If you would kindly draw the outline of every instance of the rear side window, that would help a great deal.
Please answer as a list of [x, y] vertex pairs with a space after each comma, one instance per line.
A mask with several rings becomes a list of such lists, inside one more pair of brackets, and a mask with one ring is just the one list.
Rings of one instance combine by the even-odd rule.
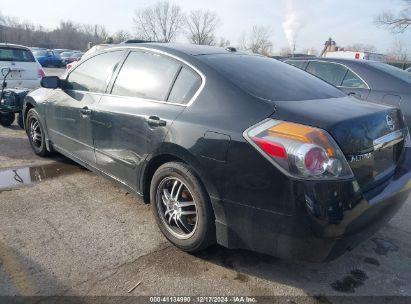
[[181, 66], [177, 61], [158, 54], [138, 51], [132, 51], [129, 55], [119, 73], [112, 89], [112, 94], [117, 95], [143, 98], [162, 101], [165, 101], [174, 80], [181, 67]]
[[254, 55], [236, 54], [215, 54], [198, 56], [197, 58], [207, 64], [238, 87], [257, 97], [274, 101], [289, 101], [334, 98], [345, 96], [342, 92], [332, 86], [305, 72], [282, 62], [266, 57]]
[[35, 62], [34, 56], [33, 55], [30, 50], [22, 49], [18, 48], [0, 47], [0, 61], [4, 61], [25, 62]]
[[306, 70], [309, 74], [312, 74], [325, 81], [335, 86], [341, 86], [341, 85], [346, 74], [348, 69], [341, 65], [328, 62], [324, 62], [310, 61]]
[[168, 100], [170, 102], [182, 104], [187, 104], [191, 99], [199, 88], [202, 81], [200, 76], [195, 72], [187, 67], [183, 67], [179, 74], [171, 91]]
[[342, 83], [343, 88], [344, 87], [353, 88], [361, 88], [366, 89], [368, 88], [366, 84], [355, 74], [350, 70], [349, 69]]
[[87, 91], [91, 92], [104, 93], [110, 76], [116, 67], [122, 57], [123, 51], [114, 51], [97, 55], [91, 58], [80, 65], [72, 72], [68, 76], [66, 89], [69, 89], [81, 91]]
[[285, 62], [298, 68], [303, 69], [306, 62], [307, 61], [299, 60], [289, 60], [285, 61]]

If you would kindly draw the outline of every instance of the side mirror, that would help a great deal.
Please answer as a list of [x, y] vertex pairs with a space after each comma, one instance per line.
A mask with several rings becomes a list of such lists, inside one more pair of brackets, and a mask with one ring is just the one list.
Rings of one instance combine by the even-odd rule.
[[56, 76], [46, 76], [41, 79], [41, 83], [40, 83], [42, 87], [50, 89], [55, 89], [60, 87], [60, 78]]

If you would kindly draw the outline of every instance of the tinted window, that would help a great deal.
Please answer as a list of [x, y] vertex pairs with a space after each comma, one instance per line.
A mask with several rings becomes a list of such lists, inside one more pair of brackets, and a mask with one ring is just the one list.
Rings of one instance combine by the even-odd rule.
[[327, 62], [310, 61], [306, 70], [306, 71], [331, 84], [335, 86], [340, 86], [346, 74], [348, 69], [341, 65]]
[[177, 62], [164, 56], [153, 53], [139, 52], [131, 52], [125, 62], [118, 75], [111, 94], [125, 96], [137, 97], [165, 101], [170, 88], [181, 65]]
[[303, 69], [306, 62], [307, 61], [299, 60], [289, 60], [285, 61], [285, 62], [298, 68]]
[[199, 88], [201, 84], [201, 77], [195, 72], [188, 68], [184, 67], [179, 74], [172, 89], [168, 99], [169, 102], [184, 104], [187, 104], [194, 95]]
[[344, 94], [335, 88], [303, 71], [295, 68], [287, 64], [267, 57], [250, 55], [219, 54], [198, 56], [198, 59], [203, 61], [220, 73], [227, 79], [231, 80], [234, 84], [255, 96], [274, 101], [281, 100], [285, 101], [290, 100], [303, 100], [316, 99], [335, 98], [344, 96]]
[[98, 55], [91, 58], [80, 65], [72, 72], [69, 74], [68, 79], [67, 88], [70, 89], [82, 91], [86, 91], [102, 93], [104, 92], [108, 81], [111, 74], [120, 60], [123, 53], [122, 51], [115, 51], [113, 52], [109, 52]]
[[342, 83], [343, 88], [344, 87], [353, 88], [362, 88], [367, 89], [367, 85], [355, 74], [350, 70], [349, 69]]
[[8, 48], [0, 47], [0, 61], [6, 61], [27, 62], [34, 62], [35, 60], [31, 52], [31, 51], [23, 49], [17, 48]]

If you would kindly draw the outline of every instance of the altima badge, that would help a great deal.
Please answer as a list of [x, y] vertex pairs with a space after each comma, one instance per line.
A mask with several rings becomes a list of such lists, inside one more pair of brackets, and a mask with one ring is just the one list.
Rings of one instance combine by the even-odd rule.
[[394, 131], [395, 129], [395, 123], [393, 119], [390, 115], [387, 115], [386, 117], [386, 121], [387, 125], [391, 131]]
[[370, 159], [372, 158], [372, 153], [367, 153], [365, 154], [355, 155], [351, 156], [350, 161], [351, 162], [357, 162]]

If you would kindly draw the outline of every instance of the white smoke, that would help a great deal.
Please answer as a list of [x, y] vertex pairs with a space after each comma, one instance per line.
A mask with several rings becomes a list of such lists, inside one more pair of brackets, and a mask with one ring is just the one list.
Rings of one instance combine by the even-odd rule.
[[298, 34], [303, 25], [301, 17], [299, 13], [296, 8], [296, 4], [294, 0], [283, 0], [285, 8], [285, 18], [282, 24], [285, 35], [292, 53], [294, 53], [294, 51]]

